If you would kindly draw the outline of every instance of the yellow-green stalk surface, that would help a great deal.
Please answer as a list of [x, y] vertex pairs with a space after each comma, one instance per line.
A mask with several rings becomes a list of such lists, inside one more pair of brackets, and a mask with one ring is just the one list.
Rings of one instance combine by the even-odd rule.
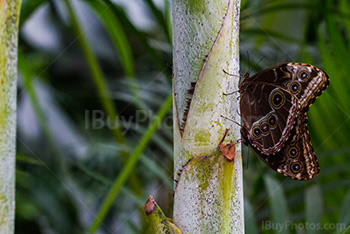
[[0, 233], [8, 234], [14, 232], [15, 189], [15, 153], [16, 131], [16, 103], [17, 71], [17, 53], [18, 31], [18, 25], [20, 5], [20, 0], [0, 0]]

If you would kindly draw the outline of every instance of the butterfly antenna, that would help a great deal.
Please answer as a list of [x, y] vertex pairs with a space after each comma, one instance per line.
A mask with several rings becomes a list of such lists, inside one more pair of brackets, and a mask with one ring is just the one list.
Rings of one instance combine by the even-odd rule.
[[266, 57], [264, 56], [254, 65], [253, 69], [255, 69], [255, 67]]

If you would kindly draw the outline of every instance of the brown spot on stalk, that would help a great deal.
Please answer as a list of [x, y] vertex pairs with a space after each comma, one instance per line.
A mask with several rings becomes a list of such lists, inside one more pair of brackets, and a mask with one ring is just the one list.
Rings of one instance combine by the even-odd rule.
[[226, 129], [224, 135], [219, 144], [219, 148], [221, 153], [227, 161], [232, 162], [235, 158], [236, 147], [234, 143], [231, 140], [231, 142], [227, 144], [223, 144], [223, 142], [229, 130], [230, 129]]

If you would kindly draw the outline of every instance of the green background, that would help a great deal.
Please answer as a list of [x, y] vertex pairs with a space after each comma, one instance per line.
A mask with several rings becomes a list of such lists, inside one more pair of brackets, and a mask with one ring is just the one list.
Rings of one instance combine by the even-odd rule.
[[[142, 207], [149, 194], [153, 195], [167, 216], [171, 218], [173, 189], [172, 109], [169, 97], [171, 93], [172, 54], [171, 31], [171, 2], [166, 0], [140, 0], [136, 1], [85, 0], [67, 1], [23, 0], [20, 23], [16, 193], [16, 233], [85, 233], [90, 228], [105, 198], [122, 170], [130, 172], [131, 176], [121, 190], [99, 229], [99, 233], [147, 233], [148, 227]], [[313, 146], [321, 167], [319, 176], [314, 180], [305, 182], [293, 181], [282, 176], [270, 169], [254, 154], [252, 149], [244, 148], [244, 189], [246, 233], [342, 233], [350, 223], [350, 78], [350, 4], [348, 0], [260, 1], [242, 0], [240, 45], [241, 57], [241, 73], [252, 70], [251, 74], [282, 62], [301, 62], [310, 63], [323, 69], [330, 76], [330, 86], [310, 109], [308, 125]], [[124, 166], [128, 158], [133, 158], [136, 165]], [[105, 119], [107, 115], [119, 117], [119, 122]], [[163, 116], [161, 123], [151, 123]], [[71, 2], [71, 8], [67, 8], [67, 2]]]

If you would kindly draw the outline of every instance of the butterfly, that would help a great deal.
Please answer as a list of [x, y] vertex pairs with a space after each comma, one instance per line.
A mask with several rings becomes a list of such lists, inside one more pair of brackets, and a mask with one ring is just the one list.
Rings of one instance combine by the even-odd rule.
[[270, 167], [276, 171], [292, 179], [301, 180], [308, 180], [316, 177], [319, 172], [319, 165], [311, 143], [307, 125], [307, 112], [310, 106], [314, 103], [316, 99], [329, 86], [329, 77], [324, 71], [312, 65], [303, 63], [284, 63], [266, 69], [250, 77], [248, 73], [245, 74], [239, 84], [241, 117], [242, 121], [241, 132], [243, 143], [250, 145], [264, 162]]

